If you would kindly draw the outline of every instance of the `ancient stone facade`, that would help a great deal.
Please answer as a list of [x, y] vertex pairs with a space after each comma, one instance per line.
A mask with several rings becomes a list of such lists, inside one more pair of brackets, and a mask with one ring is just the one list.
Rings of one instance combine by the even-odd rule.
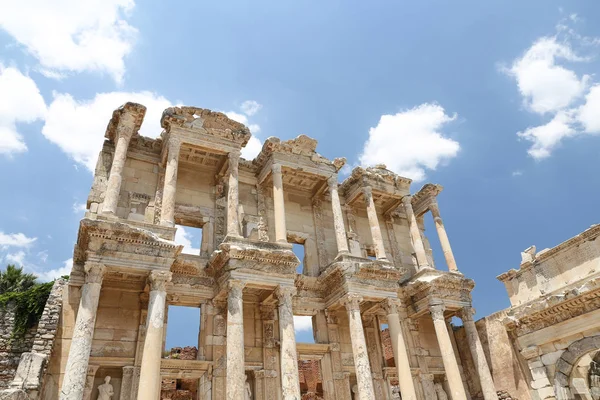
[[[267, 139], [255, 160], [243, 160], [239, 153], [251, 137], [249, 129], [219, 113], [192, 107], [166, 108], [161, 119], [163, 131], [159, 139], [148, 139], [137, 134], [146, 110], [141, 104], [127, 103], [113, 113], [100, 154], [84, 220], [80, 222], [73, 267], [63, 298], [60, 327], [41, 390], [41, 399], [88, 400], [110, 392], [112, 400], [159, 399], [164, 381], [170, 396], [176, 396], [183, 382], [196, 382], [193, 391], [195, 399], [389, 399], [469, 399], [464, 366], [449, 319], [462, 318], [469, 327], [466, 339], [484, 399], [497, 398], [476, 324], [472, 320], [471, 292], [475, 283], [459, 272], [436, 200], [443, 187], [429, 183], [411, 195], [411, 180], [394, 174], [383, 166], [355, 168], [347, 179], [338, 184], [338, 173], [345, 163], [343, 158], [329, 160], [316, 152], [317, 142], [303, 134], [292, 140]], [[164, 344], [169, 305], [200, 307], [201, 320], [196, 359], [166, 358]], [[185, 254], [174, 241], [177, 225], [202, 229], [198, 254]], [[296, 343], [294, 316], [311, 316], [315, 343]], [[431, 213], [445, 259], [434, 261], [423, 221]], [[295, 244], [304, 249], [302, 265], [293, 250]], [[390, 343], [387, 353], [382, 341]]]

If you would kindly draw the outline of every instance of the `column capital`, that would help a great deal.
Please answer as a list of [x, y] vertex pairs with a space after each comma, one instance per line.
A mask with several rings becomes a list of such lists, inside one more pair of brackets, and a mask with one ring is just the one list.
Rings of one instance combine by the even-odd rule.
[[96, 283], [101, 284], [103, 279], [104, 274], [106, 270], [105, 265], [100, 263], [92, 262], [87, 262], [84, 264], [85, 278], [85, 283]]
[[401, 302], [400, 299], [396, 298], [388, 297], [381, 302], [381, 305], [384, 310], [386, 314], [386, 315], [399, 314], [401, 306]]
[[166, 284], [171, 281], [172, 277], [172, 272], [168, 271], [160, 270], [154, 270], [150, 272], [148, 279], [150, 284], [150, 291], [166, 291]]
[[246, 282], [241, 280], [229, 280], [227, 283], [227, 290], [229, 295], [233, 295], [235, 297], [241, 297], [242, 295], [243, 290], [246, 284]]
[[362, 191], [365, 196], [367, 197], [371, 197], [372, 195], [372, 190], [371, 186], [366, 185], [362, 187]]
[[461, 313], [460, 313], [462, 321], [473, 321], [473, 315], [475, 314], [475, 310], [474, 308], [470, 306], [466, 306], [461, 309]]
[[359, 295], [354, 293], [351, 293], [346, 295], [346, 296], [342, 298], [342, 303], [346, 308], [349, 311], [360, 311], [360, 302], [362, 302], [363, 298], [363, 297]]
[[281, 301], [290, 299], [297, 294], [297, 290], [295, 286], [282, 286], [280, 285], [275, 289], [274, 294], [277, 298], [277, 299]]
[[235, 150], [228, 153], [228, 159], [230, 164], [234, 164], [237, 166], [238, 163], [241, 155], [241, 151], [237, 150]]
[[273, 165], [272, 163], [271, 169], [273, 174], [281, 174], [282, 172], [282, 168], [281, 164], [274, 163]]
[[175, 152], [179, 152], [182, 143], [180, 139], [170, 137], [168, 140], [168, 149], [169, 153]]
[[402, 198], [402, 202], [405, 207], [409, 207], [408, 206], [412, 209], [412, 205], [411, 200], [412, 202], [412, 197], [411, 195], [407, 195]]
[[435, 320], [445, 320], [444, 313], [444, 312], [446, 308], [444, 304], [442, 303], [434, 303], [429, 305], [429, 309], [432, 317]]

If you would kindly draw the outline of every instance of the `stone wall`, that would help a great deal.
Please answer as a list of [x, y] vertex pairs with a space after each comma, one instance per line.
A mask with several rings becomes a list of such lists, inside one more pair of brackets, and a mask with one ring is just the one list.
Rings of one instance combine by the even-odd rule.
[[53, 347], [62, 304], [62, 292], [66, 281], [62, 279], [58, 279], [54, 284], [38, 324], [27, 332], [22, 339], [14, 340], [11, 338], [14, 325], [14, 304], [10, 304], [4, 309], [0, 310], [0, 388], [7, 388], [15, 375], [22, 354], [26, 352], [32, 352], [42, 354], [49, 358]]

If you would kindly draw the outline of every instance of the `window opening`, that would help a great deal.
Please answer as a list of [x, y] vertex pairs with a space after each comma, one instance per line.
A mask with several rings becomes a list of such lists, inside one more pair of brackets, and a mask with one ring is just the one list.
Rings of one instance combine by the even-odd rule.
[[200, 320], [200, 308], [196, 307], [174, 306], [168, 306], [168, 313], [167, 328], [164, 358], [191, 360], [196, 360], [199, 346]]
[[200, 249], [202, 241], [202, 228], [198, 227], [192, 227], [179, 225], [175, 225], [177, 229], [175, 237], [175, 243], [184, 246], [182, 253], [185, 254], [200, 255]]
[[313, 324], [313, 316], [300, 316], [294, 315], [294, 323], [296, 342], [299, 343], [315, 343]]
[[298, 243], [293, 243], [292, 245], [292, 249], [294, 253], [298, 258], [300, 262], [296, 270], [297, 274], [303, 274], [304, 272], [304, 267], [305, 249], [304, 244]]

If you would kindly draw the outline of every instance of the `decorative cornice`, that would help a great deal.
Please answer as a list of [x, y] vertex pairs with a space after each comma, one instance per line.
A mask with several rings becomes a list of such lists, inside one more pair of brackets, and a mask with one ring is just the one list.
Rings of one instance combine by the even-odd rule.
[[146, 111], [146, 107], [140, 104], [131, 102], [128, 102], [123, 105], [114, 111], [111, 119], [108, 124], [105, 134], [105, 138], [114, 143], [117, 138], [119, 127], [121, 127], [125, 124], [129, 134], [136, 135], [141, 127]]

